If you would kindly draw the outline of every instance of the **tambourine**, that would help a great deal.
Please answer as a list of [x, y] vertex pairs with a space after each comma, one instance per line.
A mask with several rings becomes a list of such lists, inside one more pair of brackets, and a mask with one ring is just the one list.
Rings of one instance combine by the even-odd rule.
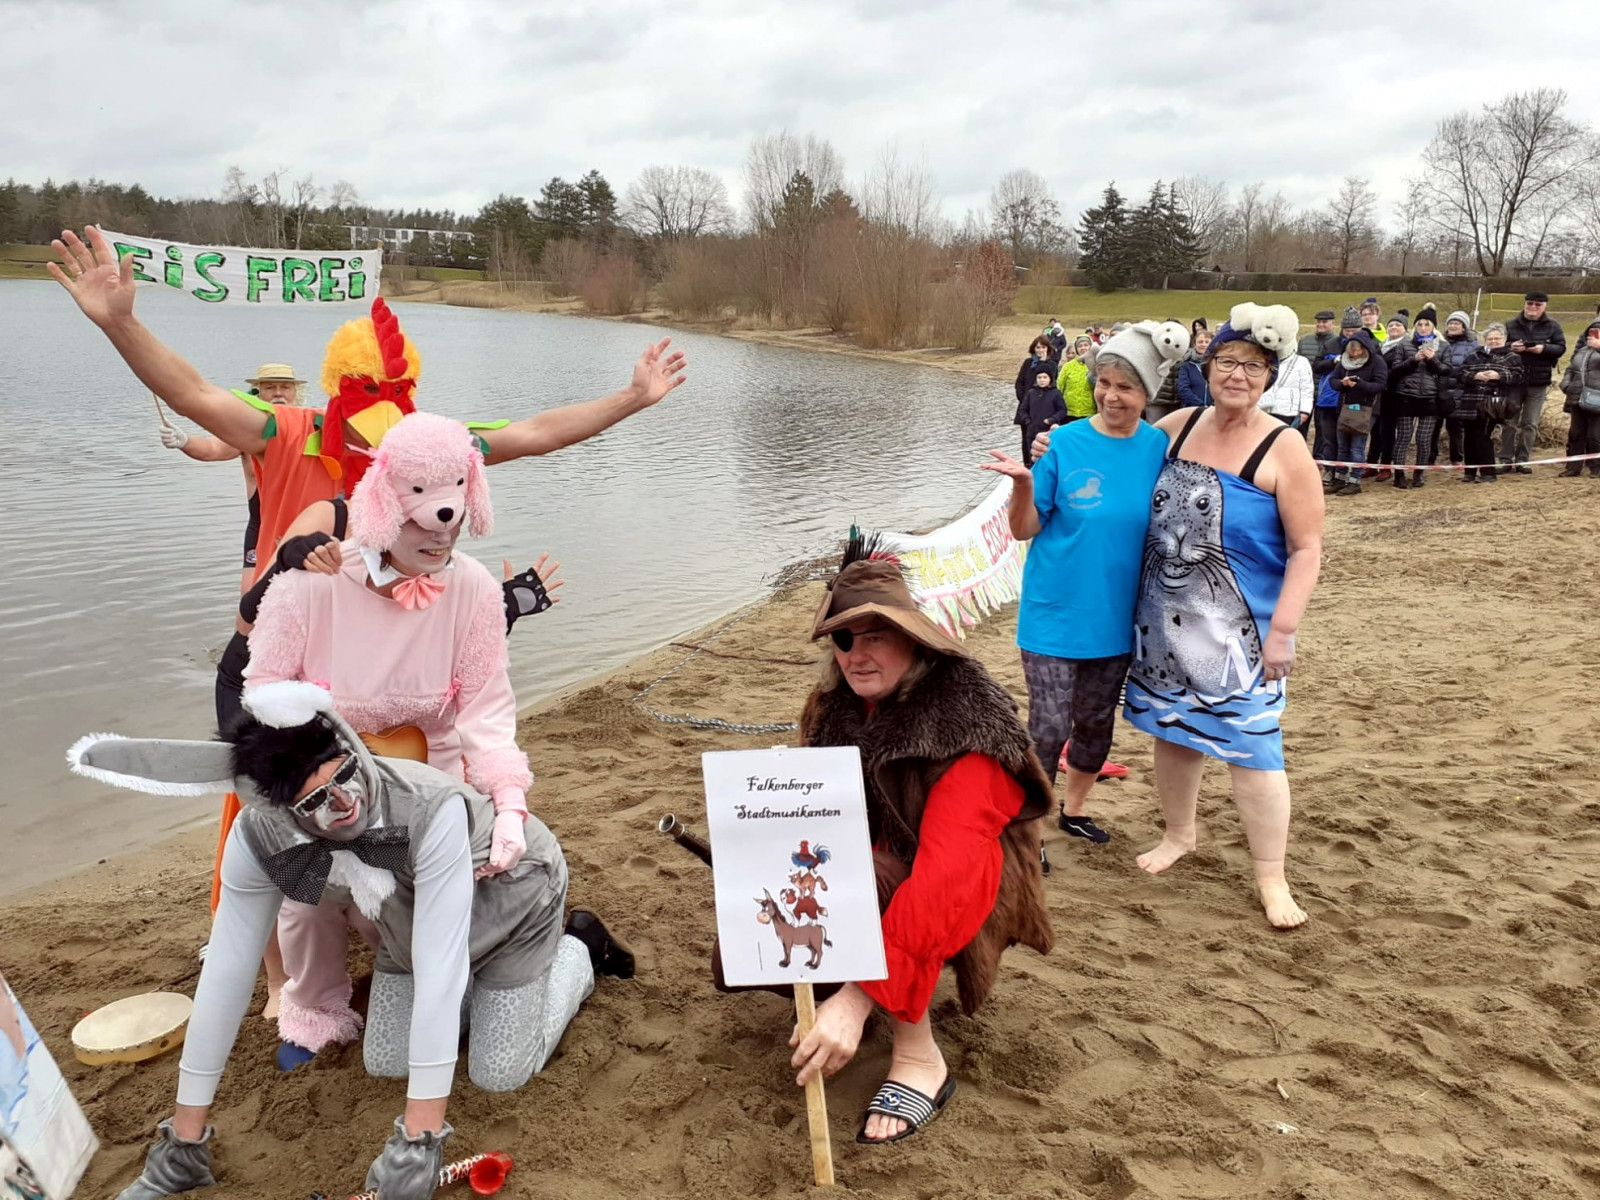
[[87, 1015], [74, 1026], [70, 1036], [76, 1058], [88, 1065], [145, 1061], [182, 1045], [194, 1003], [188, 996], [167, 992], [151, 992], [117, 1000]]

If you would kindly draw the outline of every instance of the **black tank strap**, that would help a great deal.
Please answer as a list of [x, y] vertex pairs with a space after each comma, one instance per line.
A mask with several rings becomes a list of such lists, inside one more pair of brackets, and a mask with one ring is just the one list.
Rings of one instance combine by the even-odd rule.
[[1278, 427], [1269, 432], [1262, 440], [1245, 464], [1240, 474], [1240, 478], [1254, 486], [1255, 476], [1275, 440], [1289, 429], [1288, 425], [1279, 424]]
[[1205, 407], [1197, 407], [1192, 415], [1185, 423], [1170, 448], [1167, 457], [1171, 459], [1176, 459], [1183, 444], [1197, 422], [1205, 411]]
[[335, 541], [344, 541], [347, 535], [348, 515], [348, 505], [346, 499], [342, 496], [335, 496], [331, 501], [334, 511], [333, 537]]

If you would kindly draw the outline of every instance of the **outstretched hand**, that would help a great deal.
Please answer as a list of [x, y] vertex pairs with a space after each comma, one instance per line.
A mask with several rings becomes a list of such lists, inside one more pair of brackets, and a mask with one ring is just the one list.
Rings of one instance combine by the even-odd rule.
[[[530, 568], [537, 576], [549, 594], [552, 604], [560, 603], [560, 598], [554, 594], [556, 590], [564, 586], [565, 580], [557, 576], [561, 566], [560, 561], [550, 562], [550, 556], [548, 552], [541, 554]], [[511, 558], [502, 558], [503, 581], [509, 582], [516, 572]]]
[[991, 450], [989, 453], [994, 461], [981, 463], [979, 468], [1007, 476], [1013, 479], [1031, 479], [1031, 468], [1002, 452]]
[[50, 244], [62, 262], [46, 264], [49, 272], [69, 293], [85, 315], [101, 328], [132, 315], [135, 295], [134, 264], [131, 256], [123, 258], [119, 264], [115, 250], [98, 228], [91, 226], [85, 229], [85, 242], [68, 229]]
[[647, 347], [635, 364], [630, 387], [642, 398], [645, 407], [656, 404], [672, 390], [687, 380], [687, 356], [681, 351], [666, 354], [672, 340], [668, 337]]

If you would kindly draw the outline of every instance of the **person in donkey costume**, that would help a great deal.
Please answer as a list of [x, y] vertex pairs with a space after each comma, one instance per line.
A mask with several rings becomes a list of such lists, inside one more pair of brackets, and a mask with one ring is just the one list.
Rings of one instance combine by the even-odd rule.
[[510, 1091], [543, 1068], [600, 972], [631, 977], [633, 960], [592, 913], [574, 912], [564, 925], [568, 872], [559, 844], [537, 817], [524, 818], [525, 855], [512, 870], [482, 878], [498, 824], [492, 800], [460, 780], [424, 763], [376, 757], [334, 709], [332, 696], [311, 682], [287, 681], [255, 688], [220, 742], [138, 740], [92, 733], [73, 746], [67, 758], [74, 772], [117, 786], [166, 796], [235, 791], [244, 805], [223, 850], [223, 890], [182, 1053], [175, 1113], [161, 1122], [141, 1174], [118, 1200], [149, 1200], [211, 1185], [209, 1110], [253, 991], [261, 954], [285, 897], [311, 906], [328, 896], [357, 906], [379, 931], [374, 980], [363, 1048], [366, 1070], [375, 1077], [409, 1078], [405, 1110], [366, 1178], [382, 1200], [430, 1200], [443, 1161], [461, 1020], [468, 1017], [468, 1078], [487, 1091]]
[[953, 964], [964, 1013], [975, 1013], [995, 983], [1003, 950], [1019, 941], [1044, 954], [1054, 945], [1040, 869], [1041, 819], [1053, 806], [1051, 786], [1008, 692], [957, 642], [917, 609], [895, 560], [874, 556], [871, 541], [854, 540], [816, 615], [812, 637], [832, 639], [822, 677], [805, 704], [800, 726], [806, 746], [858, 746], [861, 750], [889, 976], [886, 980], [848, 984], [819, 1004], [816, 1025], [807, 1036], [791, 1038], [801, 1087], [819, 1073], [832, 1076], [854, 1058], [869, 1014], [881, 1007], [893, 1022], [893, 1052], [888, 1079], [873, 1098], [857, 1140], [871, 1145], [899, 1141], [917, 1132], [947, 1104], [956, 1085], [934, 1038], [928, 1006], [944, 964]]

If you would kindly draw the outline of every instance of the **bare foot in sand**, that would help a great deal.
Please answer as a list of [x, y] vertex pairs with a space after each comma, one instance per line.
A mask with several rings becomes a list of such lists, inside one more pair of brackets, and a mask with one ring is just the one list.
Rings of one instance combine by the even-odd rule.
[[1307, 923], [1308, 915], [1294, 900], [1286, 882], [1280, 879], [1274, 881], [1258, 882], [1258, 891], [1269, 923], [1277, 929], [1292, 929]]
[[281, 985], [274, 987], [269, 981], [267, 995], [267, 999], [261, 1014], [262, 1018], [268, 1020], [276, 1020], [279, 1014]]
[[1151, 850], [1137, 856], [1136, 863], [1143, 870], [1152, 874], [1158, 874], [1166, 870], [1182, 857], [1196, 848], [1193, 838], [1185, 840], [1175, 838], [1170, 835], [1165, 836], [1160, 844]]

